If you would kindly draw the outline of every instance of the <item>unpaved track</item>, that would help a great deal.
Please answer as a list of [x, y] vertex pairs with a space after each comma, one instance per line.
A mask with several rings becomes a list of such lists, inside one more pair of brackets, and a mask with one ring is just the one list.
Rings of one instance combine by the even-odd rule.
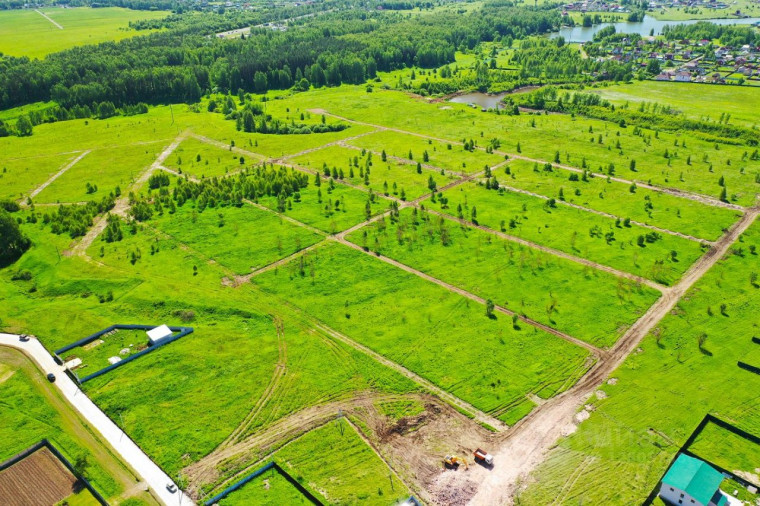
[[[679, 232], [666, 229], [634, 220], [629, 220], [632, 224], [662, 233], [679, 237], [692, 241], [709, 244], [714, 244], [714, 241], [707, 240]], [[593, 209], [587, 207], [572, 203], [563, 200], [555, 199], [556, 204], [573, 208], [601, 216], [611, 219], [622, 220], [625, 218], [609, 213]], [[544, 195], [513, 187], [499, 182], [499, 186], [511, 192], [522, 194], [549, 201], [551, 198]]]
[[[675, 188], [663, 187], [651, 185], [645, 182], [633, 181], [592, 172], [587, 172], [592, 176], [610, 180], [630, 185], [634, 183], [639, 187], [678, 197], [696, 201], [707, 205], [735, 210], [744, 211], [744, 207], [721, 201], [716, 198]], [[354, 120], [330, 113], [322, 109], [312, 109], [308, 112], [321, 114], [352, 123], [366, 126], [385, 131], [392, 131], [398, 133], [455, 145], [464, 145], [459, 142], [409, 131], [401, 129]], [[549, 162], [499, 150], [493, 150], [494, 154], [508, 156], [512, 159], [519, 159], [543, 164]], [[553, 164], [551, 166], [578, 173], [583, 173], [582, 169], [560, 164]], [[474, 148], [485, 152], [485, 148], [479, 146]]]
[[538, 407], [530, 414], [504, 434], [504, 442], [494, 454], [498, 464], [480, 485], [478, 492], [469, 504], [476, 505], [510, 504], [519, 482], [538, 466], [551, 447], [562, 437], [575, 430], [574, 415], [587, 399], [603, 382], [639, 345], [642, 339], [672, 310], [683, 295], [712, 267], [726, 254], [733, 243], [754, 221], [760, 210], [756, 207], [751, 209], [698, 260], [692, 266], [677, 284], [667, 291], [650, 308], [623, 336], [612, 349], [608, 358], [599, 362], [581, 380], [568, 390]]
[[183, 473], [189, 481], [188, 493], [198, 498], [200, 486], [210, 483], [215, 483], [219, 476], [219, 467], [234, 469], [241, 468], [234, 476], [219, 484], [216, 488], [221, 488], [227, 483], [246, 471], [249, 467], [282, 446], [284, 442], [292, 440], [336, 418], [340, 412], [348, 412], [361, 406], [381, 402], [396, 400], [401, 396], [390, 394], [378, 394], [370, 392], [363, 392], [351, 397], [306, 408], [279, 419], [274, 423], [240, 442], [228, 447], [216, 450], [200, 460], [183, 469]]
[[57, 172], [46, 181], [34, 190], [32, 192], [28, 197], [32, 199], [46, 188], [88, 154], [92, 151], [87, 149], [78, 156], [66, 164]]
[[43, 13], [39, 10], [35, 9], [35, 13], [36, 12], [46, 19], [58, 28], [62, 30], [64, 29], [64, 27]]
[[480, 225], [476, 225], [472, 222], [430, 209], [426, 209], [427, 212], [459, 223], [463, 225], [481, 230], [509, 241], [517, 243], [530, 248], [539, 250], [549, 254], [569, 260], [573, 262], [612, 274], [618, 277], [628, 279], [650, 287], [661, 292], [667, 290], [667, 287], [643, 277], [613, 268], [581, 257], [577, 257], [573, 255], [514, 236]]
[[[442, 287], [452, 292], [484, 305], [488, 302], [485, 299], [470, 292], [397, 261], [383, 255], [377, 255], [343, 238], [336, 238], [340, 243], [344, 245], [387, 263]], [[526, 317], [499, 305], [495, 305], [494, 309], [499, 312], [511, 317], [516, 316], [525, 323], [549, 333], [586, 349], [597, 356], [605, 356], [606, 352], [590, 344], [566, 334], [558, 330]]]
[[[163, 163], [168, 157], [187, 136], [187, 132], [183, 132], [176, 137], [158, 156], [154, 161], [137, 179], [127, 190], [123, 192], [121, 198], [117, 199], [113, 208], [110, 213], [127, 219], [128, 201], [129, 190], [145, 183], [153, 172], [161, 167]], [[104, 213], [94, 224], [87, 233], [71, 250], [64, 252], [65, 255], [73, 255], [86, 256], [86, 251], [94, 241], [103, 231], [107, 225], [107, 218], [109, 213]]]

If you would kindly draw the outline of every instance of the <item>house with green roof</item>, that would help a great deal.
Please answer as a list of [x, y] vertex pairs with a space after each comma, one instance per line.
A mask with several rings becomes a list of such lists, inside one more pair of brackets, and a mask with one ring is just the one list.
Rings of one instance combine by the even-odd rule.
[[663, 478], [659, 495], [667, 504], [693, 506], [723, 506], [729, 503], [727, 497], [721, 493], [719, 488], [724, 478], [722, 474], [703, 461], [681, 453]]

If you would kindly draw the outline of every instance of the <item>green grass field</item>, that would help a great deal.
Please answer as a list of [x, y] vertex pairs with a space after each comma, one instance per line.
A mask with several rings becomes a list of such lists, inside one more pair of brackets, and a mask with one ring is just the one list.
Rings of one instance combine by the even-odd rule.
[[167, 213], [156, 218], [155, 224], [162, 232], [202, 253], [208, 258], [215, 261], [239, 274], [244, 274], [296, 252], [320, 240], [320, 236], [286, 221], [272, 213], [267, 212], [246, 204], [241, 207], [207, 208], [200, 213], [189, 201], [174, 214]]
[[[755, 434], [760, 434], [757, 397], [760, 376], [739, 369], [735, 363], [758, 346], [750, 340], [757, 332], [755, 309], [760, 301], [760, 290], [751, 283], [750, 274], [757, 268], [757, 255], [749, 252], [750, 246], [760, 246], [760, 224], [756, 222], [725, 258], [691, 289], [674, 310], [641, 345], [642, 352], [633, 354], [613, 375], [617, 383], [603, 386], [604, 397], [598, 395], [590, 401], [596, 409], [573, 435], [561, 441], [535, 473], [533, 484], [520, 498], [522, 504], [542, 504], [557, 499], [564, 503], [591, 502], [602, 500], [620, 504], [637, 502], [647, 495], [665, 471], [671, 458], [708, 412]], [[720, 431], [707, 430], [694, 448], [696, 452], [736, 470], [757, 468], [757, 448], [751, 444], [734, 441]], [[628, 478], [621, 487], [620, 478], [624, 474]], [[715, 392], [731, 393], [715, 396]]]
[[459, 178], [453, 175], [442, 175], [434, 171], [422, 169], [418, 172], [416, 165], [399, 162], [389, 158], [384, 163], [380, 156], [370, 154], [338, 146], [331, 146], [291, 159], [293, 163], [313, 170], [322, 172], [326, 166], [331, 172], [333, 168], [343, 172], [345, 180], [355, 185], [363, 186], [377, 193], [390, 196], [404, 200], [411, 200], [430, 192], [430, 178], [438, 188]]
[[[588, 366], [587, 351], [522, 323], [517, 330], [507, 317], [492, 319], [486, 318], [484, 306], [343, 246], [330, 244], [307, 256], [303, 275], [299, 274], [300, 261], [253, 278], [252, 282], [268, 293], [274, 294], [305, 311], [319, 316], [320, 320], [424, 377], [485, 411], [490, 412], [509, 422], [517, 421], [511, 410], [525, 401], [529, 392], [546, 399], [569, 387]], [[479, 373], [473, 374], [469, 364], [479, 363]], [[518, 361], [523, 365], [517, 375], [512, 365]]]
[[[602, 178], [588, 177], [584, 181], [583, 176], [556, 168], [547, 168], [542, 164], [520, 160], [514, 160], [508, 165], [509, 174], [496, 174], [498, 181], [507, 186], [534, 193], [566, 202], [665, 229], [690, 235], [699, 239], [716, 240], [728, 226], [738, 218], [738, 212], [721, 208], [709, 207], [697, 202], [642, 188], [633, 188], [629, 185]], [[710, 216], [709, 220], [704, 219], [705, 215]]]
[[146, 34], [151, 32], [131, 30], [128, 26], [129, 22], [146, 19], [157, 19], [165, 17], [171, 13], [164, 11], [140, 11], [114, 7], [104, 8], [54, 8], [50, 7], [39, 10], [64, 28], [61, 29], [33, 9], [15, 10], [7, 10], [0, 12], [0, 53], [19, 57], [42, 58], [49, 54], [85, 44], [94, 44]]
[[[398, 223], [376, 222], [365, 238], [363, 229], [348, 236], [351, 241], [423, 271], [456, 286], [461, 287], [514, 311], [598, 346], [609, 347], [659, 295], [657, 291], [591, 268], [504, 240], [477, 229], [467, 229], [454, 222], [428, 215], [414, 215], [405, 209]], [[590, 327], [587, 322], [597, 319], [597, 325]]]
[[644, 227], [619, 225], [614, 219], [560, 205], [552, 208], [546, 200], [509, 191], [503, 193], [470, 183], [453, 189], [444, 194], [448, 199], [447, 208], [442, 211], [453, 216], [458, 216], [460, 205], [463, 218], [471, 220], [474, 208], [478, 224], [577, 256], [585, 258], [665, 284], [672, 284], [701, 254], [701, 246], [697, 242], [666, 234], [659, 234], [657, 241], [640, 244], [638, 237], [653, 233]]
[[274, 469], [252, 480], [239, 489], [219, 501], [219, 506], [230, 506], [254, 504], [273, 506], [288, 504], [296, 505], [301, 504], [308, 505], [313, 504], [302, 493]]

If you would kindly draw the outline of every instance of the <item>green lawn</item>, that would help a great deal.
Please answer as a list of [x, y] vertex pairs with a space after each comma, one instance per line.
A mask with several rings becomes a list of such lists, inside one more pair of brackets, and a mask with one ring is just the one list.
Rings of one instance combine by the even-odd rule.
[[132, 10], [114, 7], [102, 8], [59, 8], [47, 7], [39, 10], [64, 28], [59, 28], [32, 9], [0, 11], [0, 52], [13, 56], [27, 56], [31, 58], [42, 58], [49, 54], [85, 44], [95, 44], [107, 41], [113, 41], [149, 33], [151, 31], [137, 31], [128, 28], [129, 22], [138, 20], [163, 18], [171, 13], [166, 11], [158, 11]]
[[[80, 154], [74, 153], [66, 153], [19, 158], [0, 158], [0, 198], [19, 199], [30, 194], [35, 189], [46, 181], [63, 167]], [[6, 155], [14, 151], [5, 151]]]
[[[634, 225], [627, 227], [613, 219], [565, 206], [550, 207], [548, 201], [535, 197], [508, 191], [502, 192], [487, 189], [481, 185], [467, 183], [444, 193], [448, 200], [447, 208], [440, 210], [457, 217], [461, 205], [462, 216], [469, 221], [475, 209], [477, 222], [481, 225], [577, 256], [588, 259], [665, 284], [673, 284], [702, 253], [700, 243], [666, 234], [659, 234], [657, 240], [639, 245], [639, 236], [645, 236], [653, 231]], [[671, 252], [676, 252], [675, 260]]]
[[[278, 296], [342, 332], [485, 411], [492, 413], [511, 423], [519, 419], [510, 411], [525, 402], [529, 392], [546, 399], [567, 388], [589, 367], [587, 351], [522, 323], [517, 330], [505, 315], [490, 320], [485, 314], [485, 307], [411, 274], [338, 244], [329, 244], [306, 257], [301, 275], [301, 261], [297, 260], [282, 268], [254, 277], [251, 281], [264, 291]], [[479, 364], [476, 372], [471, 368], [474, 363]]]
[[[534, 474], [532, 484], [520, 498], [522, 504], [545, 504], [556, 499], [572, 504], [604, 501], [617, 504], [639, 503], [656, 484], [674, 455], [708, 412], [754, 434], [760, 434], [760, 405], [757, 398], [760, 376], [739, 369], [736, 364], [759, 346], [750, 340], [757, 335], [757, 308], [760, 303], [760, 288], [752, 284], [751, 273], [757, 271], [757, 255], [750, 252], [750, 246], [760, 247], [760, 223], [755, 223], [726, 257], [692, 288], [676, 307], [640, 345], [641, 351], [631, 355], [613, 375], [617, 382], [602, 386], [603, 396], [597, 395], [589, 401], [594, 410], [573, 435], [562, 440]], [[694, 447], [694, 451], [736, 470], [757, 468], [757, 448], [749, 444], [741, 444], [710, 429]]]
[[760, 96], [755, 89], [749, 87], [696, 85], [689, 83], [645, 81], [607, 86], [590, 90], [617, 104], [631, 103], [631, 108], [641, 102], [657, 103], [671, 106], [690, 118], [718, 121], [722, 112], [731, 115], [730, 123], [751, 127], [760, 125], [760, 119], [753, 112], [760, 108]]
[[252, 480], [239, 489], [224, 498], [217, 503], [221, 506], [230, 506], [255, 504], [265, 506], [296, 505], [300, 504], [307, 505], [313, 504], [299, 490], [287, 481], [283, 476], [273, 469]]
[[369, 504], [384, 505], [393, 504], [410, 496], [410, 490], [393, 475], [385, 464], [364, 441], [350, 424], [343, 419], [326, 425], [309, 433], [285, 447], [275, 454], [274, 459], [296, 479], [322, 494], [329, 504]]
[[398, 222], [381, 221], [348, 236], [352, 242], [411, 266], [454, 285], [468, 290], [507, 308], [595, 345], [609, 347], [659, 297], [659, 292], [644, 286], [636, 286], [633, 282], [499, 238], [481, 230], [464, 228], [458, 224], [433, 215], [419, 214], [404, 209]]

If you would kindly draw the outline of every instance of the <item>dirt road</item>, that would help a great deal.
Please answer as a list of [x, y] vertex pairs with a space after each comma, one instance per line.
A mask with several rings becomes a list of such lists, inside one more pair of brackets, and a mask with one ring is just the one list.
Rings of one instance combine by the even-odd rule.
[[495, 453], [495, 458], [499, 463], [480, 485], [478, 492], [469, 504], [476, 505], [510, 504], [520, 479], [526, 477], [543, 459], [548, 450], [562, 437], [575, 430], [574, 416], [587, 399], [603, 382], [639, 345], [642, 339], [672, 310], [683, 295], [711, 268], [726, 254], [733, 243], [754, 221], [759, 212], [759, 208], [752, 208], [725, 234], [715, 244], [707, 253], [696, 262], [676, 285], [666, 291], [662, 296], [625, 334], [612, 349], [608, 358], [600, 362], [575, 385], [570, 389], [540, 406], [506, 433], [502, 444]]
[[28, 197], [32, 199], [46, 188], [57, 179], [88, 154], [90, 153], [90, 150], [86, 150], [80, 154], [75, 158], [66, 164], [57, 172], [46, 181], [34, 190], [32, 192]]

